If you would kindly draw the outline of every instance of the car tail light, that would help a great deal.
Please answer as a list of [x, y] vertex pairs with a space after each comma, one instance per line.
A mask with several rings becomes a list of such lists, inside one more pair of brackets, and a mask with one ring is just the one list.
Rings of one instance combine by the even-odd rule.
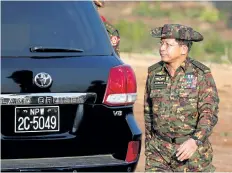
[[139, 150], [140, 142], [138, 141], [130, 141], [128, 144], [128, 146], [126, 158], [126, 160], [125, 158], [126, 162], [132, 162], [136, 160], [139, 154]]
[[122, 65], [115, 67], [111, 68], [108, 79], [105, 95], [103, 101], [104, 104], [111, 106], [117, 106], [134, 104], [137, 98], [137, 87], [136, 78], [133, 70], [130, 66], [126, 65]]

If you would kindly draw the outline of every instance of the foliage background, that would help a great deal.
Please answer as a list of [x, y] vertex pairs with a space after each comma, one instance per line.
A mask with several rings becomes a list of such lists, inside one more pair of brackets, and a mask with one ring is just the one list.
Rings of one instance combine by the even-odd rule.
[[232, 27], [231, 16], [232, 2], [216, 3], [218, 2], [172, 2], [150, 1], [107, 1], [105, 8], [101, 9], [100, 13], [106, 17], [110, 22], [116, 26], [120, 33], [121, 39], [120, 48], [121, 52], [146, 53], [150, 53], [158, 55], [158, 40], [151, 37], [149, 31], [154, 27], [161, 26], [166, 23], [178, 23], [190, 26], [204, 35], [204, 42], [194, 43], [190, 53], [190, 56], [202, 61], [208, 61], [216, 63], [223, 63], [232, 64]]

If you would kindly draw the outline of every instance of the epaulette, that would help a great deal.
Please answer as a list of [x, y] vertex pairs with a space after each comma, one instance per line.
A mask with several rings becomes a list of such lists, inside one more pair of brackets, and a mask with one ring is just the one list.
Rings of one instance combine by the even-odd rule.
[[159, 68], [160, 66], [161, 68], [163, 64], [162, 61], [159, 61], [158, 63], [151, 65], [153, 66], [148, 67], [148, 73], [150, 73], [151, 71], [155, 71], [154, 70]]
[[192, 62], [193, 66], [194, 65], [204, 72], [204, 73], [208, 73], [211, 72], [210, 68], [198, 61], [194, 60]]

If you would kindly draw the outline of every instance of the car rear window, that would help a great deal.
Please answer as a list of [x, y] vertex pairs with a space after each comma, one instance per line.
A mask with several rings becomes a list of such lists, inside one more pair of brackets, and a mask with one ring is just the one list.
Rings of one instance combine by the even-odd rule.
[[74, 53], [80, 55], [110, 55], [112, 52], [112, 48], [110, 44], [109, 39], [99, 16], [92, 2], [90, 1], [23, 1], [1, 1], [1, 42], [2, 40], [1, 51], [2, 56], [32, 56], [35, 54], [42, 54], [40, 53], [32, 53], [29, 48], [37, 46], [50, 47], [75, 48], [85, 50], [82, 52]]

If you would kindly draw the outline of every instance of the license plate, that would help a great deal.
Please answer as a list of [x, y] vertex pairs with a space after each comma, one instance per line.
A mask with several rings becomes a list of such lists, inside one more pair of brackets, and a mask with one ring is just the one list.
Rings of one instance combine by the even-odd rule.
[[16, 107], [15, 110], [15, 133], [38, 132], [52, 132], [59, 131], [60, 127], [60, 117], [59, 106], [37, 106], [35, 107]]

